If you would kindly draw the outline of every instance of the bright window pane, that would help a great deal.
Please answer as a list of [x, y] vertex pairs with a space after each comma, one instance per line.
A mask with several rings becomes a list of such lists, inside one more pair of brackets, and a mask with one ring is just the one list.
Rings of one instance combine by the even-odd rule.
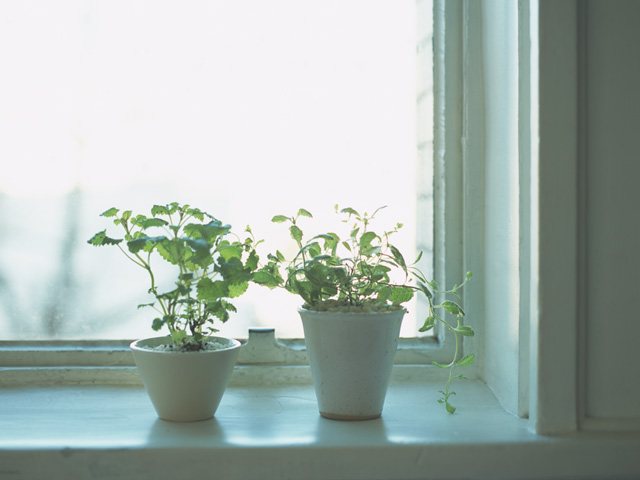
[[[331, 220], [334, 203], [370, 211], [381, 205], [390, 205], [380, 217], [380, 227], [406, 224], [397, 242], [404, 252], [416, 251], [416, 6], [413, 0], [246, 0], [242, 2], [215, 0], [69, 0], [61, 1], [0, 2], [0, 198], [0, 338], [132, 338], [151, 334], [152, 311], [135, 309], [138, 304], [148, 302], [146, 273], [125, 259], [118, 250], [91, 248], [85, 241], [98, 230], [114, 227], [97, 215], [111, 206], [147, 213], [151, 205], [176, 201], [197, 206], [242, 230], [249, 223], [258, 237], [269, 237], [271, 246], [287, 240], [286, 228], [269, 223], [274, 214], [292, 214], [301, 206]], [[296, 310], [299, 300], [288, 294], [255, 287], [235, 303], [240, 313], [219, 329], [228, 336], [245, 337], [248, 326], [275, 326], [280, 337], [303, 336]], [[407, 320], [402, 334], [415, 335], [416, 319]]]

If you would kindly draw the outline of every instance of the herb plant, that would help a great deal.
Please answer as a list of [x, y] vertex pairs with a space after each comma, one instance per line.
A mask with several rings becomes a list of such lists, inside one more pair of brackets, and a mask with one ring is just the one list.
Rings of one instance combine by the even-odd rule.
[[[400, 309], [417, 293], [423, 294], [428, 301], [429, 314], [419, 331], [424, 332], [431, 330], [437, 322], [441, 323], [453, 334], [455, 341], [454, 358], [447, 364], [434, 363], [437, 367], [449, 369], [449, 376], [439, 401], [451, 414], [456, 410], [449, 400], [456, 393], [450, 389], [453, 379], [466, 378], [462, 375], [454, 376], [454, 368], [469, 366], [474, 363], [474, 353], [460, 358], [461, 336], [474, 336], [473, 328], [463, 324], [465, 314], [458, 302], [461, 289], [473, 275], [468, 272], [463, 282], [450, 289], [441, 289], [435, 280], [427, 280], [416, 266], [422, 255], [421, 251], [414, 263], [407, 263], [401, 252], [390, 241], [403, 225], [398, 223], [393, 229], [378, 233], [371, 229], [371, 224], [380, 208], [370, 215], [363, 215], [351, 208], [340, 209], [336, 205], [336, 213], [343, 216], [342, 222], [346, 224], [348, 233], [342, 238], [333, 232], [321, 233], [305, 241], [299, 222], [303, 217], [312, 218], [312, 213], [302, 208], [293, 216], [278, 215], [272, 218], [272, 222], [288, 224], [290, 236], [296, 242], [297, 252], [289, 262], [279, 250], [268, 256], [268, 262], [255, 273], [253, 282], [273, 288], [281, 287], [301, 297], [305, 309], [338, 311], [382, 311]], [[453, 322], [446, 317], [445, 312], [455, 316]]]
[[[236, 309], [228, 300], [241, 295], [246, 291], [253, 274], [258, 266], [257, 245], [248, 226], [246, 232], [250, 235], [242, 242], [231, 231], [231, 227], [205, 212], [187, 205], [172, 203], [167, 205], [153, 205], [150, 216], [140, 214], [134, 215], [131, 210], [121, 211], [112, 207], [100, 216], [113, 219], [113, 223], [123, 231], [125, 237], [116, 239], [106, 236], [106, 229], [95, 234], [87, 243], [97, 246], [116, 246], [132, 262], [147, 271], [150, 285], [148, 291], [156, 301], [138, 306], [155, 308], [159, 315], [153, 320], [152, 328], [157, 331], [164, 327], [168, 329], [173, 343], [180, 351], [201, 351], [208, 336], [217, 331], [213, 321], [226, 322]], [[177, 267], [177, 277], [174, 287], [168, 291], [159, 291], [152, 264], [157, 259], [161, 259]]]

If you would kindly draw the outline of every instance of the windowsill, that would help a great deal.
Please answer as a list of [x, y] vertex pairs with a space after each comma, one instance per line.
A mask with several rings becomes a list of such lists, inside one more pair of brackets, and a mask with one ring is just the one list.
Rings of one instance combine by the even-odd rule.
[[81, 478], [99, 476], [147, 478], [195, 478], [199, 474], [228, 479], [271, 478], [409, 479], [418, 478], [528, 478], [629, 476], [640, 473], [636, 460], [640, 445], [639, 434], [582, 434], [564, 437], [543, 437], [528, 431], [528, 420], [516, 418], [502, 409], [488, 388], [481, 381], [472, 380], [456, 384], [458, 413], [449, 416], [436, 401], [441, 382], [392, 382], [382, 419], [362, 422], [337, 422], [319, 417], [312, 385], [264, 386], [230, 386], [213, 420], [193, 423], [172, 423], [158, 419], [143, 388], [136, 386], [79, 386], [15, 387], [0, 389], [0, 475], [15, 478]]

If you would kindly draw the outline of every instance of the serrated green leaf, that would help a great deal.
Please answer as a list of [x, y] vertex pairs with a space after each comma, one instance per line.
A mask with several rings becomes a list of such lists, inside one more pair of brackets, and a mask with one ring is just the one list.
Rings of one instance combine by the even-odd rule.
[[187, 333], [185, 331], [181, 330], [175, 330], [171, 332], [171, 337], [173, 342], [177, 345], [178, 345], [182, 344], [187, 337]]
[[225, 261], [229, 261], [234, 258], [237, 259], [242, 259], [243, 249], [242, 245], [236, 242], [233, 243], [225, 242], [220, 244], [218, 251], [220, 255]]
[[274, 223], [282, 223], [286, 222], [290, 220], [289, 217], [282, 215], [277, 215], [273, 217], [271, 221]]
[[247, 259], [245, 264], [245, 268], [246, 268], [253, 272], [254, 271], [258, 268], [259, 262], [259, 258], [255, 250], [252, 250], [249, 255]]
[[167, 239], [164, 236], [156, 237], [141, 236], [128, 241], [127, 246], [130, 252], [135, 254], [142, 250], [147, 252], [151, 251], [156, 244]]
[[228, 289], [229, 293], [229, 298], [236, 298], [240, 296], [246, 292], [248, 288], [249, 284], [248, 282], [243, 282], [241, 283], [229, 285]]
[[154, 205], [151, 209], [151, 214], [155, 217], [159, 215], [167, 215], [169, 214], [169, 210], [166, 206], [158, 205]]
[[142, 230], [152, 227], [160, 227], [168, 225], [168, 222], [162, 219], [156, 218], [146, 218], [144, 219], [138, 220], [134, 223], [144, 229]]
[[119, 211], [119, 209], [113, 207], [100, 214], [100, 216], [106, 217], [108, 217], [106, 218], [116, 216]]
[[115, 239], [111, 238], [106, 235], [106, 230], [97, 233], [91, 238], [86, 242], [95, 246], [116, 245], [123, 241], [120, 239]]
[[214, 281], [207, 277], [204, 277], [198, 281], [198, 283], [196, 287], [198, 300], [212, 301], [229, 296], [229, 289], [226, 283], [220, 280]]
[[165, 323], [164, 319], [159, 318], [155, 318], [152, 323], [152, 328], [154, 331], [158, 331], [159, 330], [163, 327]]
[[125, 221], [129, 220], [132, 214], [132, 211], [130, 210], [126, 210], [128, 211], [124, 211], [121, 216], [122, 220]]
[[274, 275], [269, 272], [265, 271], [258, 271], [254, 273], [253, 282], [270, 288], [274, 288], [281, 285], [281, 281], [278, 280]]
[[460, 359], [456, 364], [457, 366], [464, 367], [469, 366], [474, 364], [475, 359], [475, 355], [473, 354], [469, 354]]

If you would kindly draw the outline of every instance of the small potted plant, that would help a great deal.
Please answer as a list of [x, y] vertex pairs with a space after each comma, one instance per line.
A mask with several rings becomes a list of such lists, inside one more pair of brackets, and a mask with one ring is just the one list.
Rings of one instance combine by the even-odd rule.
[[[156, 309], [157, 315], [152, 324], [153, 330], [168, 329], [169, 335], [138, 340], [132, 343], [131, 347], [140, 375], [159, 417], [174, 421], [192, 421], [208, 419], [214, 415], [225, 390], [236, 362], [240, 346], [238, 340], [212, 335], [217, 331], [213, 321], [226, 322], [235, 308], [228, 300], [244, 293], [258, 264], [253, 236], [247, 226], [248, 238], [241, 242], [231, 232], [231, 227], [205, 212], [187, 205], [172, 204], [152, 206], [150, 216], [134, 215], [131, 210], [121, 211], [113, 207], [100, 215], [109, 218], [123, 231], [123, 238], [110, 238], [104, 230], [94, 235], [87, 243], [97, 246], [116, 246], [130, 260], [148, 273], [150, 294], [155, 301], [138, 306]], [[167, 291], [161, 291], [153, 265], [156, 260], [164, 261], [175, 267], [177, 275], [175, 282]]]
[[[380, 209], [369, 215], [362, 215], [352, 208], [340, 209], [336, 205], [335, 212], [342, 215], [348, 230], [343, 239], [334, 232], [320, 233], [305, 241], [298, 221], [304, 217], [312, 218], [311, 213], [301, 208], [295, 216], [276, 215], [271, 221], [288, 224], [291, 238], [296, 242], [297, 252], [290, 261], [279, 250], [268, 256], [268, 262], [256, 272], [253, 282], [273, 288], [281, 287], [301, 297], [303, 304], [299, 311], [303, 324], [305, 338], [320, 414], [326, 418], [348, 420], [361, 420], [377, 418], [381, 415], [397, 347], [401, 323], [407, 308], [403, 307], [418, 291], [428, 299], [429, 313], [420, 331], [424, 332], [432, 329], [437, 321], [442, 322], [455, 338], [455, 354], [450, 364], [437, 366], [449, 369], [449, 376], [439, 401], [452, 414], [455, 410], [449, 400], [454, 393], [450, 388], [452, 380], [463, 375], [453, 376], [454, 368], [474, 364], [474, 354], [459, 358], [461, 336], [473, 336], [473, 328], [463, 324], [464, 310], [446, 295], [458, 297], [460, 290], [471, 277], [469, 272], [463, 282], [449, 290], [441, 290], [435, 281], [428, 281], [416, 266], [421, 254], [413, 264], [408, 264], [400, 251], [391, 242], [392, 237], [403, 225], [397, 224], [393, 229], [379, 233], [371, 229], [371, 223]], [[455, 315], [455, 323], [448, 321], [442, 312]]]

